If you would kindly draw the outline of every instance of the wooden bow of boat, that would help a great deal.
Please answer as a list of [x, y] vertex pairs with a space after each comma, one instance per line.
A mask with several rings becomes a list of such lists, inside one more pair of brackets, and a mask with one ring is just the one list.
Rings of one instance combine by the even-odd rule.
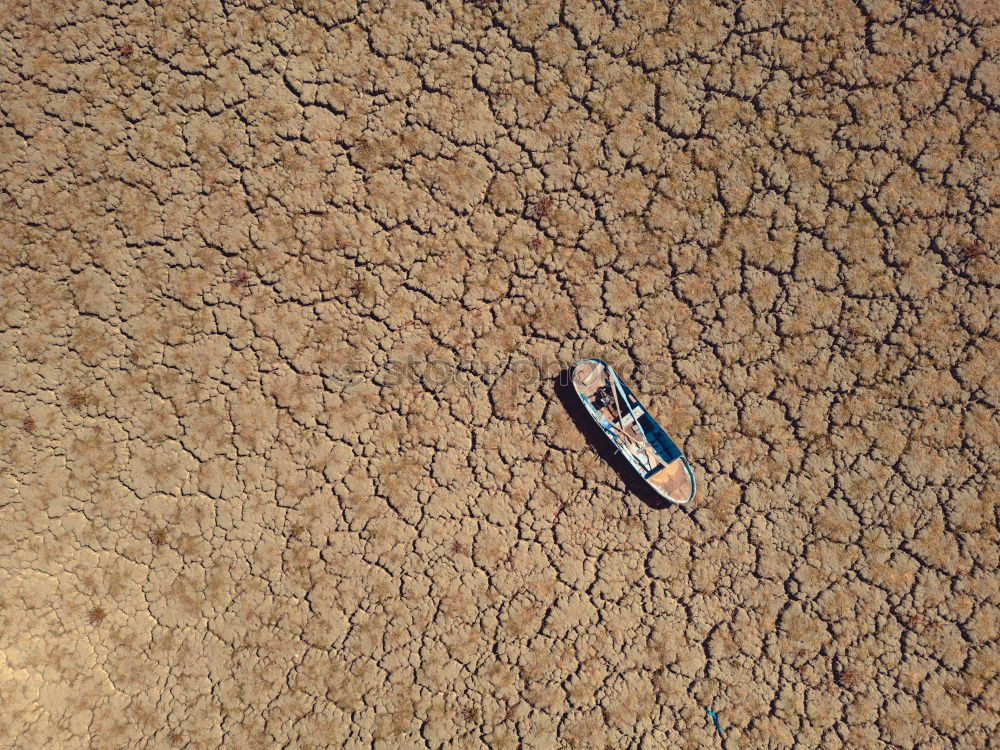
[[610, 366], [598, 359], [588, 359], [577, 363], [573, 370], [572, 381], [574, 388], [590, 415], [646, 482], [660, 495], [673, 502], [681, 504], [689, 502], [695, 494], [694, 476], [686, 460], [666, 433], [619, 378]]

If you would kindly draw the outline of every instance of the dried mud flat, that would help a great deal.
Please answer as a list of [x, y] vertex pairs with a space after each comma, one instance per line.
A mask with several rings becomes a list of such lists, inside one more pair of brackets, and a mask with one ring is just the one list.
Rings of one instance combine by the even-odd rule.
[[[766, 747], [988, 747], [998, 728], [998, 444], [1000, 27], [994, 2], [833, 2], [823, 7], [759, 3], [261, 2], [3, 3], [0, 31], [0, 746], [35, 747]], [[691, 508], [648, 508], [588, 446], [555, 394], [551, 365], [599, 355], [618, 366], [693, 461], [701, 492]], [[509, 363], [542, 362], [543, 377]]]

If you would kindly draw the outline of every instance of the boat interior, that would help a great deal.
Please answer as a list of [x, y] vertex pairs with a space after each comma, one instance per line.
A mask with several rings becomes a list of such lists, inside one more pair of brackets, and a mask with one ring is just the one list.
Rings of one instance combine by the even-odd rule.
[[573, 374], [573, 388], [608, 420], [620, 446], [631, 453], [641, 465], [648, 467], [644, 479], [662, 493], [679, 502], [685, 502], [690, 497], [693, 487], [680, 452], [651, 416], [645, 412], [633, 394], [614, 385], [608, 367], [597, 361], [585, 361], [576, 367]]

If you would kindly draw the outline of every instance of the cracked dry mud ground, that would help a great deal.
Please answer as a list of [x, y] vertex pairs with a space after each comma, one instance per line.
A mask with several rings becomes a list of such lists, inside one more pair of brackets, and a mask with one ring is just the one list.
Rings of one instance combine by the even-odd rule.
[[[988, 747], [998, 728], [998, 441], [1000, 26], [993, 2], [836, 2], [806, 11], [781, 3], [455, 2], [215, 2], [4, 2], [0, 20], [0, 746], [35, 747], [631, 747]], [[561, 364], [595, 354], [616, 363], [693, 461], [701, 489], [693, 507], [654, 510], [625, 492], [623, 480], [587, 446], [546, 379], [502, 369], [513, 358]], [[439, 361], [463, 374], [446, 381], [390, 363]], [[715, 735], [704, 709], [717, 711], [724, 735]]]

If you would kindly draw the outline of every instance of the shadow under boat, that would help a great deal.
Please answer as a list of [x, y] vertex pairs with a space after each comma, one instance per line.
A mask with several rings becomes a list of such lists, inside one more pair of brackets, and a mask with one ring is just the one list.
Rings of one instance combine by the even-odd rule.
[[572, 385], [572, 366], [566, 368], [553, 378], [553, 385], [557, 397], [588, 444], [620, 477], [628, 490], [651, 508], [658, 510], [677, 505], [666, 500], [648, 485], [638, 474], [635, 469], [617, 450], [586, 410]]

